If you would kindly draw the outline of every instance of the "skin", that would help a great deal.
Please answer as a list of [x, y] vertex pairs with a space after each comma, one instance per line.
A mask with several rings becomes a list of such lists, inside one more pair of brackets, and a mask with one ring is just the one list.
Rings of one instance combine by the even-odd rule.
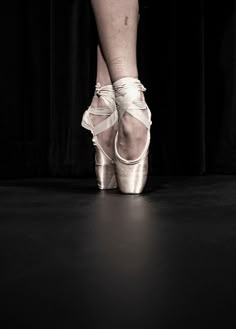
[[[97, 54], [97, 81], [103, 85], [112, 83], [124, 77], [129, 77], [138, 78], [138, 71], [136, 54], [137, 38], [137, 33], [139, 17], [139, 7], [138, 0], [91, 0], [93, 10], [97, 26], [100, 44]], [[133, 117], [126, 113], [122, 118], [118, 127], [116, 126], [109, 129], [98, 136], [99, 143], [107, 154], [113, 157], [113, 145], [116, 130], [118, 129], [118, 151], [121, 156], [128, 160], [136, 159], [142, 152], [146, 143], [147, 129], [142, 123]], [[92, 101], [92, 106], [104, 106], [103, 101], [95, 95]], [[101, 118], [93, 116], [92, 121], [97, 124]], [[140, 92], [140, 100], [144, 100], [143, 92]]]

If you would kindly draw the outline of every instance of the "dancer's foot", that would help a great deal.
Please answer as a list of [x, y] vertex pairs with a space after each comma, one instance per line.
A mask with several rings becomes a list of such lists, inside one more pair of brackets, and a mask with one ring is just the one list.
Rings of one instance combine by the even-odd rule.
[[98, 83], [96, 86], [96, 93], [89, 108], [84, 112], [81, 124], [85, 128], [91, 131], [93, 135], [93, 143], [95, 147], [95, 171], [97, 179], [97, 184], [100, 189], [112, 189], [117, 187], [117, 184], [115, 174], [114, 151], [114, 138], [117, 131], [118, 112], [117, 112], [115, 100], [115, 94], [112, 85], [108, 85], [102, 86]]
[[[121, 119], [119, 124], [118, 133], [118, 137], [117, 146], [119, 154], [125, 159], [129, 160], [133, 160], [138, 158], [144, 150], [146, 144], [147, 138], [147, 134], [148, 130], [144, 124], [138, 120], [130, 114], [126, 112]], [[140, 91], [140, 96], [136, 99], [144, 102], [144, 96], [142, 91]], [[145, 111], [145, 106], [144, 109]]]
[[[97, 135], [97, 140], [99, 144], [107, 155], [112, 159], [114, 159], [114, 142], [115, 136], [118, 128], [117, 121], [113, 126], [105, 130]], [[107, 109], [108, 107], [106, 103], [105, 103], [103, 99], [96, 95], [94, 95], [90, 106], [95, 109], [98, 109], [98, 112], [100, 108]], [[93, 125], [95, 126], [101, 122], [109, 116], [107, 114], [106, 116], [102, 115], [90, 114], [90, 118]]]
[[[140, 116], [145, 117], [145, 112], [148, 111], [144, 95], [145, 88], [140, 84], [138, 89], [135, 84], [139, 80], [132, 78], [124, 78], [115, 82], [115, 87], [118, 86], [117, 91], [117, 100], [118, 106], [121, 109], [120, 114], [120, 118], [118, 130], [117, 149], [121, 157], [127, 160], [135, 160], [140, 156], [144, 149], [147, 141], [148, 129], [143, 123], [143, 122], [138, 119]], [[131, 104], [131, 107], [134, 100], [133, 107], [136, 103], [140, 107], [136, 110], [136, 114], [132, 115], [132, 112], [126, 111]], [[149, 119], [149, 112], [146, 116], [147, 123]], [[122, 91], [122, 82], [124, 86]]]
[[146, 183], [148, 172], [148, 157], [150, 140], [151, 113], [144, 99], [143, 92], [146, 90], [139, 80], [134, 78], [122, 78], [113, 83], [116, 95], [116, 102], [120, 120], [119, 121], [118, 133], [116, 134], [115, 143], [115, 154], [116, 176], [119, 188], [122, 193], [129, 194], [138, 194], [142, 192]]

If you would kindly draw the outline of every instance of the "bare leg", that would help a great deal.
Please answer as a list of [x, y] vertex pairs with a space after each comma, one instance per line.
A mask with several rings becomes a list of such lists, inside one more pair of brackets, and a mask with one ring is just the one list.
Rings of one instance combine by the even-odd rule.
[[[91, 0], [92, 5], [95, 16], [100, 42], [112, 82], [119, 80], [120, 78], [129, 77], [138, 78], [138, 73], [136, 53], [137, 32], [139, 16], [139, 5], [138, 0]], [[119, 125], [119, 129], [118, 150], [120, 155], [128, 160], [137, 158], [142, 152], [146, 143], [147, 129], [141, 122], [126, 113], [123, 117]], [[144, 100], [144, 95], [140, 91], [140, 100]]]
[[[101, 133], [97, 136], [99, 143], [109, 157], [114, 158], [114, 147], [113, 149], [114, 140], [117, 129], [117, 125], [114, 125], [114, 126], [108, 129]], [[100, 46], [98, 44], [97, 51], [97, 68], [96, 83], [100, 83], [102, 87], [103, 86], [112, 84], [106, 63], [101, 52]], [[103, 100], [96, 95], [95, 94], [92, 100], [91, 105], [93, 108], [102, 107], [107, 106], [105, 105]], [[92, 115], [91, 113], [91, 120], [95, 126], [105, 118], [96, 115]]]
[[98, 44], [97, 51], [97, 71], [96, 82], [100, 82], [102, 86], [105, 85], [111, 84], [112, 83], [111, 80], [108, 70], [107, 66], [102, 53], [99, 45]]

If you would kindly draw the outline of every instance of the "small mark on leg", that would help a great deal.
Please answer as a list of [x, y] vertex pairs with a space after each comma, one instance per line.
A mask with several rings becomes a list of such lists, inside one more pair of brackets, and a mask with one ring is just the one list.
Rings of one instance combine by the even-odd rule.
[[128, 23], [128, 18], [129, 17], [125, 16], [125, 24], [127, 27]]

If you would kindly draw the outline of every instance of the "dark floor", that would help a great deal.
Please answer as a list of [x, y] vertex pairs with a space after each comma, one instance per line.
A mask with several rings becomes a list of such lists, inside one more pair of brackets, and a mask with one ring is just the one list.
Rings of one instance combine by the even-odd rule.
[[132, 329], [213, 328], [217, 326], [223, 329], [235, 328], [236, 242], [236, 176], [224, 175], [214, 176], [176, 177], [150, 177], [144, 195], [121, 195], [118, 191], [106, 192], [97, 190], [94, 180], [64, 179], [31, 179], [0, 182], [0, 209], [1, 271], [2, 275], [1, 286], [1, 318], [2, 328], [22, 328], [43, 329], [49, 328], [84, 329]]

